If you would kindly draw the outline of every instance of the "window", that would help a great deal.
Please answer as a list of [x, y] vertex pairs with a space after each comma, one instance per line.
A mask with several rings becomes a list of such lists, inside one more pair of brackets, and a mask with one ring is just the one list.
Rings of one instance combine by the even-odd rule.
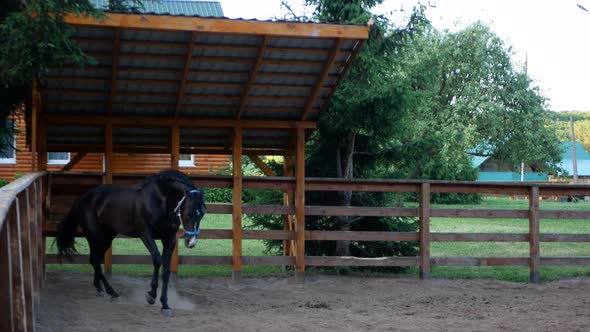
[[16, 143], [16, 137], [14, 128], [15, 124], [14, 121], [6, 121], [7, 130], [3, 132], [2, 143], [3, 148], [0, 149], [0, 164], [16, 164], [16, 149], [15, 151]]
[[48, 155], [48, 164], [51, 165], [60, 165], [67, 164], [70, 160], [70, 154], [67, 152], [49, 152]]
[[179, 157], [179, 166], [184, 167], [193, 167], [195, 166], [194, 161], [194, 155], [192, 154], [180, 154]]

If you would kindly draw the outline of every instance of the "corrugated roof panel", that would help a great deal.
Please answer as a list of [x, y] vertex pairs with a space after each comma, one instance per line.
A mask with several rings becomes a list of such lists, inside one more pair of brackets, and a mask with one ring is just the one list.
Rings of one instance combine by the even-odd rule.
[[143, 29], [125, 29], [121, 30], [119, 39], [123, 40], [142, 41], [166, 42], [175, 43], [188, 43], [191, 37], [191, 32], [187, 31], [167, 31], [163, 30]]
[[259, 71], [263, 73], [267, 73], [300, 74], [317, 74], [321, 72], [322, 66], [315, 64], [298, 65], [292, 64], [271, 64], [263, 63]]
[[202, 34], [197, 34], [197, 39], [196, 44], [217, 45], [245, 46], [258, 46], [262, 44], [263, 38], [262, 36], [252, 35], [237, 35], [233, 34], [213, 33], [208, 34], [204, 33]]
[[86, 26], [77, 26], [75, 32], [75, 36], [77, 37], [93, 39], [109, 40], [113, 40], [115, 34], [113, 28], [105, 28], [97, 29], [92, 27]]
[[240, 96], [242, 92], [242, 86], [230, 87], [219, 87], [214, 85], [210, 87], [206, 86], [195, 86], [187, 85], [184, 92], [197, 95], [227, 96]]
[[257, 75], [255, 81], [256, 84], [273, 85], [284, 85], [299, 86], [303, 86], [312, 87], [316, 81], [315, 77], [303, 76], [287, 76], [279, 77], [273, 76]]
[[175, 82], [172, 84], [154, 84], [138, 82], [136, 83], [123, 83], [117, 82], [116, 87], [116, 93], [135, 92], [158, 94], [164, 93], [171, 94], [177, 94], [179, 84]]
[[141, 103], [168, 104], [168, 103], [172, 104], [176, 102], [176, 95], [166, 96], [151, 95], [133, 94], [132, 93], [124, 95], [116, 94], [113, 97], [113, 103], [131, 103], [129, 104], [137, 103]]
[[255, 60], [258, 53], [258, 49], [248, 48], [236, 48], [214, 47], [195, 47], [193, 51], [193, 56], [198, 57], [219, 57], [228, 58], [228, 62], [230, 59], [243, 60]]
[[215, 71], [244, 72], [249, 72], [251, 64], [247, 63], [235, 62], [208, 61], [195, 61], [193, 60], [191, 64], [191, 71]]
[[[221, 5], [218, 1], [182, 1], [142, 0], [143, 7], [139, 7], [139, 12], [143, 13], [166, 14], [173, 15], [192, 16], [215, 17], [224, 17]], [[89, 0], [97, 9], [108, 10], [108, 0]]]
[[324, 49], [329, 50], [335, 46], [335, 39], [315, 38], [308, 38], [286, 37], [274, 37], [269, 39], [268, 47], [287, 48], [293, 48], [316, 49]]
[[278, 51], [270, 49], [265, 50], [265, 59], [276, 60], [281, 60], [304, 61], [313, 61], [322, 62], [326, 61], [328, 55], [328, 51], [324, 52], [306, 52], [303, 50], [299, 50], [295, 49], [292, 51]]
[[204, 97], [200, 97], [185, 95], [185, 105], [213, 105], [224, 106], [222, 105], [230, 106], [234, 106], [239, 105], [239, 99], [234, 99], [219, 97], [220, 98]]
[[229, 72], [223, 73], [225, 72], [190, 72], [188, 80], [190, 82], [212, 82], [235, 83], [244, 83], [248, 81], [248, 72], [239, 73]]
[[[120, 53], [125, 54], [125, 53], [138, 54], [163, 54], [167, 55], [180, 56], [184, 57], [186, 53], [186, 47], [182, 47], [163, 45], [158, 44], [156, 45], [147, 43], [130, 43], [120, 42]], [[171, 45], [177, 45], [176, 43]]]
[[119, 68], [117, 72], [117, 79], [124, 80], [147, 80], [173, 82], [179, 82], [182, 78], [182, 72], [178, 71], [162, 70], [155, 70], [151, 67], [150, 70], [145, 70], [129, 68]]
[[119, 66], [126, 67], [130, 67], [152, 69], [172, 69], [183, 70], [185, 61], [182, 57], [153, 57], [155, 58], [142, 57], [122, 56], [119, 60]]
[[281, 97], [305, 97], [309, 95], [311, 87], [303, 87], [295, 89], [287, 86], [285, 88], [281, 88], [277, 86], [271, 88], [265, 87], [260, 88], [255, 86], [251, 89], [250, 96], [258, 96]]

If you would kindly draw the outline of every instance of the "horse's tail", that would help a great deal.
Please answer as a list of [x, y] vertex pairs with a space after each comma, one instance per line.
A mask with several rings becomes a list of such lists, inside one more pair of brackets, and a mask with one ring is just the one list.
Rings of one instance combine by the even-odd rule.
[[75, 237], [77, 229], [78, 223], [78, 219], [75, 212], [76, 208], [75, 204], [63, 220], [58, 226], [56, 239], [57, 243], [58, 252], [59, 256], [64, 256], [71, 259], [73, 255], [77, 254], [75, 247]]

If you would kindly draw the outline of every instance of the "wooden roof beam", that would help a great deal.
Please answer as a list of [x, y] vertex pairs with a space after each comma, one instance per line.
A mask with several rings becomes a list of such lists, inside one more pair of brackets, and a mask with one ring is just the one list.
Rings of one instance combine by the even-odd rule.
[[70, 125], [104, 125], [108, 123], [118, 126], [128, 126], [132, 127], [145, 126], [173, 126], [177, 125], [182, 127], [221, 128], [273, 128], [288, 129], [303, 128], [307, 129], [312, 128], [316, 128], [316, 123], [312, 121], [254, 120], [216, 119], [171, 118], [166, 118], [154, 116], [94, 116], [72, 115], [63, 115], [43, 113], [42, 118], [47, 124]]
[[79, 16], [75, 14], [69, 14], [64, 17], [66, 23], [76, 25], [146, 29], [181, 31], [200, 31], [210, 33], [245, 34], [256, 35], [283, 36], [321, 38], [337, 38], [368, 39], [369, 26], [306, 23], [286, 22], [253, 21], [249, 20], [234, 20], [222, 18], [188, 17], [182, 16], [135, 14], [107, 13], [101, 20], [91, 16]]
[[191, 34], [190, 40], [187, 46], [187, 52], [183, 72], [183, 76], [180, 82], [178, 93], [176, 100], [175, 114], [175, 118], [178, 118], [180, 114], [182, 108], [185, 91], [185, 89], [190, 71], [190, 69], [192, 62], [193, 54], [196, 42], [197, 33], [193, 31]]
[[245, 86], [244, 86], [240, 100], [240, 104], [235, 117], [236, 119], [240, 119], [246, 107], [249, 95], [253, 86], [255, 80], [263, 61], [266, 49], [268, 44], [269, 38], [268, 36], [264, 36], [263, 40], [258, 50], [257, 58], [250, 71], [248, 80]]
[[325, 81], [328, 77], [330, 72], [331, 67], [334, 65], [341, 47], [342, 43], [342, 39], [338, 38], [336, 41], [335, 45], [327, 58], [322, 70], [321, 74], [318, 78], [306, 102], [303, 114], [302, 115], [301, 120], [305, 120], [308, 115], [313, 107], [315, 101], [319, 96], [321, 90]]

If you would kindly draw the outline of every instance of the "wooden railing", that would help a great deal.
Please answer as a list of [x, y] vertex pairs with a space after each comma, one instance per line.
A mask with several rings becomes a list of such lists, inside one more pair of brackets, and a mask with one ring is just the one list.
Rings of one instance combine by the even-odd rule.
[[0, 301], [0, 331], [34, 331], [35, 315], [39, 305], [39, 292], [42, 282], [43, 265], [42, 208], [43, 187], [44, 173], [33, 173], [24, 176], [0, 189], [0, 293], [3, 297]]
[[[420, 257], [381, 257], [377, 258], [305, 256], [305, 266], [419, 266], [421, 278], [429, 277], [431, 266], [529, 266], [531, 282], [540, 282], [540, 265], [590, 265], [590, 257], [540, 257], [540, 242], [590, 242], [590, 234], [540, 234], [539, 220], [543, 218], [590, 219], [590, 211], [539, 210], [540, 196], [590, 195], [590, 185], [541, 184], [390, 180], [361, 180], [345, 181], [340, 179], [306, 178], [305, 191], [337, 191], [417, 193], [420, 201], [418, 208], [373, 207], [305, 206], [305, 215], [346, 216], [401, 216], [419, 218], [420, 232], [367, 232], [345, 231], [305, 231], [305, 240], [330, 241], [343, 240], [366, 241], [419, 241]], [[468, 193], [528, 196], [529, 206], [527, 210], [454, 209], [435, 209], [430, 206], [431, 193]], [[430, 243], [435, 241], [454, 242], [525, 242], [529, 243], [529, 257], [430, 257]], [[460, 218], [514, 218], [529, 219], [529, 233], [430, 233], [430, 221], [431, 217]], [[59, 214], [65, 213], [75, 197], [93, 186], [101, 183], [100, 175], [51, 174], [49, 182], [51, 212]], [[240, 239], [234, 239], [232, 230], [208, 230], [202, 230], [200, 237], [206, 239], [260, 240], [265, 239], [282, 240], [298, 244], [297, 232], [293, 230], [242, 230]], [[295, 189], [295, 178], [264, 177], [243, 177], [243, 189], [261, 189], [290, 191]], [[243, 265], [295, 265], [295, 256], [240, 256]], [[243, 214], [292, 215], [296, 212], [294, 206], [273, 205], [243, 205]], [[179, 256], [178, 264], [192, 264], [231, 265], [234, 257], [230, 256]], [[231, 177], [217, 176], [192, 176], [194, 183], [201, 187], [231, 188], [233, 184]], [[150, 256], [116, 255], [111, 259], [114, 264], [151, 264]], [[232, 214], [232, 208], [230, 204], [208, 204], [208, 213]], [[132, 184], [142, 180], [137, 176], [114, 176], [114, 183]], [[73, 262], [86, 263], [87, 257], [79, 257]], [[47, 235], [51, 235], [55, 228], [48, 224]], [[48, 262], [56, 262], [55, 256], [48, 256]]]

